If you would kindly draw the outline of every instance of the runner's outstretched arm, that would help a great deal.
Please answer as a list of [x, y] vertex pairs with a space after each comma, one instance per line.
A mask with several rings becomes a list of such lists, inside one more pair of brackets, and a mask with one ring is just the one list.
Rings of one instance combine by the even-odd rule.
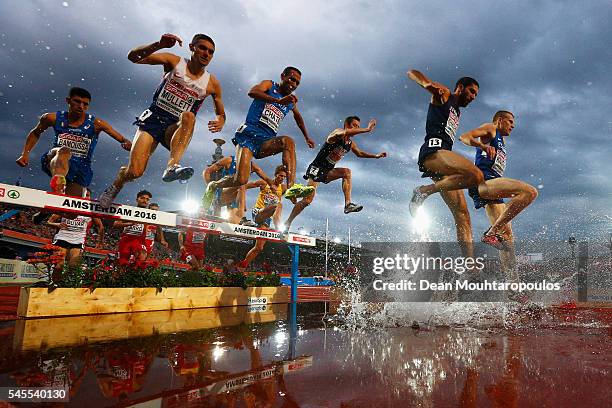
[[41, 116], [37, 125], [28, 133], [24, 147], [20, 156], [16, 161], [19, 166], [24, 167], [29, 164], [29, 153], [33, 150], [39, 139], [41, 134], [55, 123], [56, 117], [55, 113], [46, 113]]
[[409, 78], [425, 89], [429, 91], [432, 95], [432, 103], [438, 105], [446, 103], [451, 94], [451, 92], [449, 88], [439, 83], [433, 81], [419, 71], [415, 70], [409, 70], [407, 74]]
[[128, 54], [128, 58], [131, 62], [139, 64], [158, 65], [164, 65], [164, 70], [167, 72], [172, 70], [180, 60], [180, 57], [176, 55], [168, 53], [156, 53], [158, 50], [166, 48], [171, 48], [178, 42], [181, 47], [182, 45], [182, 41], [179, 37], [172, 34], [164, 34], [159, 41], [132, 49]]
[[337, 142], [340, 137], [346, 136], [350, 138], [355, 136], [359, 134], [370, 132], [374, 129], [377, 123], [375, 119], [371, 119], [368, 124], [368, 127], [364, 128], [337, 129], [329, 136], [327, 140], [329, 143], [333, 143]]
[[109, 123], [101, 119], [96, 118], [94, 124], [96, 130], [105, 132], [114, 139], [119, 142], [124, 150], [130, 151], [132, 144], [130, 140], [125, 137], [120, 133], [113, 128]]
[[315, 147], [315, 143], [310, 137], [308, 134], [303, 118], [297, 107], [297, 102], [296, 102], [292, 111], [294, 116], [294, 119], [298, 127], [302, 133], [306, 142], [310, 149]]
[[487, 143], [495, 136], [496, 129], [496, 125], [492, 123], [485, 123], [479, 127], [471, 130], [461, 135], [459, 139], [466, 145], [479, 148], [487, 152], [488, 158], [492, 160], [495, 156], [496, 152], [495, 148]]
[[352, 152], [358, 157], [361, 158], [373, 158], [377, 159], [387, 157], [387, 153], [385, 152], [377, 153], [379, 154], [368, 153], [364, 151], [357, 147], [357, 145], [353, 142], [352, 146], [351, 147]]

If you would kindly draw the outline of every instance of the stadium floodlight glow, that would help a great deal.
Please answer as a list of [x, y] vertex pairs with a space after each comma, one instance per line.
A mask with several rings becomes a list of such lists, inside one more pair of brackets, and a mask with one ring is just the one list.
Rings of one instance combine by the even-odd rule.
[[308, 235], [308, 231], [306, 229], [302, 228], [299, 230], [299, 234], [302, 235]]
[[415, 217], [412, 220], [412, 225], [413, 231], [419, 234], [423, 235], [427, 233], [429, 229], [431, 221], [429, 216], [423, 207], [417, 209]]
[[182, 203], [182, 210], [189, 214], [193, 214], [197, 213], [199, 206], [198, 202], [189, 198]]
[[284, 232], [286, 227], [284, 223], [280, 223], [280, 225], [278, 225], [278, 227], [279, 231]]
[[230, 215], [228, 209], [225, 207], [221, 208], [220, 217], [226, 220], [229, 220]]
[[335, 243], [339, 243], [341, 242], [341, 238], [339, 237], [334, 237], [333, 242]]

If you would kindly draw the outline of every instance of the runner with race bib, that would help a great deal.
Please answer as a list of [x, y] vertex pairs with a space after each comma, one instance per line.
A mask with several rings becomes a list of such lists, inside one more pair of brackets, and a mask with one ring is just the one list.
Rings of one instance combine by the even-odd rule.
[[286, 67], [281, 74], [281, 82], [277, 83], [271, 80], [265, 80], [251, 88], [248, 95], [253, 99], [247, 115], [245, 123], [238, 128], [232, 141], [236, 147], [236, 174], [232, 176], [227, 176], [217, 181], [211, 181], [208, 185], [202, 201], [203, 209], [207, 210], [213, 201], [216, 190], [220, 188], [238, 187], [247, 184], [251, 171], [251, 158], [259, 159], [282, 153], [282, 161], [287, 173], [287, 198], [294, 200], [298, 197], [303, 197], [312, 193], [314, 189], [295, 183], [296, 156], [294, 140], [288, 136], [277, 136], [282, 121], [289, 112], [293, 112], [294, 119], [301, 131], [309, 147], [314, 149], [315, 143], [309, 136], [302, 117], [297, 107], [298, 98], [293, 93], [300, 83], [301, 79], [301, 73], [296, 67]]
[[178, 42], [182, 47], [182, 39], [172, 34], [164, 34], [158, 42], [135, 48], [129, 52], [128, 59], [136, 64], [163, 65], [164, 71], [163, 79], [154, 94], [152, 103], [133, 123], [138, 126], [128, 165], [121, 167], [115, 180], [99, 198], [102, 208], [108, 208], [126, 183], [141, 177], [155, 148], [160, 144], [170, 151], [170, 157], [162, 177], [163, 182], [189, 179], [194, 173], [193, 167], [183, 167], [179, 163], [191, 140], [194, 130], [197, 114], [205, 99], [210, 95], [213, 100], [216, 118], [208, 122], [208, 130], [213, 133], [220, 132], [225, 124], [225, 117], [221, 86], [216, 77], [207, 71], [207, 66], [212, 60], [215, 49], [214, 40], [205, 34], [196, 34], [189, 45], [191, 53], [189, 60], [170, 53], [156, 52], [165, 48], [171, 48]]

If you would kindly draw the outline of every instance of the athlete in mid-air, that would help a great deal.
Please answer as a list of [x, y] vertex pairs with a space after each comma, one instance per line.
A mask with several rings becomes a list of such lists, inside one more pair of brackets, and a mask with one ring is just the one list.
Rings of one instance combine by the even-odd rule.
[[43, 171], [51, 177], [50, 187], [52, 192], [80, 197], [84, 196], [86, 188], [90, 185], [93, 175], [91, 164], [99, 133], [103, 131], [119, 142], [124, 149], [129, 151], [131, 147], [131, 142], [114, 129], [105, 121], [87, 112], [91, 101], [91, 94], [83, 88], [74, 87], [70, 89], [67, 99], [68, 111], [63, 111], [44, 113], [35, 128], [31, 130], [27, 136], [23, 150], [16, 163], [23, 168], [29, 164], [29, 157], [41, 135], [47, 128], [52, 127], [55, 133], [55, 137], [52, 148], [41, 156], [41, 163]]
[[[97, 228], [98, 239], [96, 244], [98, 248], [102, 248], [104, 240], [104, 226], [99, 218], [92, 218], [87, 216], [70, 214], [54, 214], [45, 222], [49, 225], [59, 229], [52, 240], [52, 244], [60, 248], [59, 251], [61, 256], [60, 260], [54, 267], [54, 272], [52, 277], [52, 281], [58, 281], [65, 264], [71, 269], [77, 268], [81, 262], [81, 258], [85, 245], [90, 226], [93, 224]], [[88, 189], [85, 197], [89, 199], [90, 193]]]
[[426, 198], [435, 193], [439, 192], [454, 217], [457, 233], [457, 238], [465, 256], [473, 257], [473, 241], [470, 218], [466, 203], [464, 193], [460, 190], [484, 183], [482, 173], [471, 161], [459, 154], [452, 151], [459, 122], [460, 114], [460, 108], [467, 107], [477, 96], [479, 89], [479, 84], [475, 79], [468, 77], [462, 77], [457, 81], [453, 92], [447, 87], [431, 80], [419, 71], [410, 70], [407, 76], [432, 94], [426, 121], [426, 134], [424, 143], [420, 149], [418, 160], [419, 170], [423, 173], [421, 177], [430, 177], [435, 183], [419, 186], [414, 189], [409, 208], [411, 215], [415, 216], [417, 210]]
[[[287, 173], [284, 164], [276, 167], [273, 180], [263, 173], [259, 175], [262, 179], [246, 184], [247, 189], [259, 187], [260, 191], [253, 209], [252, 210], [252, 219], [259, 229], [270, 229], [273, 222], [276, 229], [281, 230], [281, 224], [282, 204], [281, 200], [286, 191], [286, 187], [283, 183], [287, 177]], [[247, 254], [244, 260], [237, 265], [242, 268], [246, 268], [257, 256], [264, 248], [266, 241], [265, 239], [257, 238], [255, 244]]]
[[299, 85], [301, 80], [301, 71], [294, 67], [286, 67], [281, 74], [281, 82], [277, 83], [271, 80], [265, 80], [252, 87], [248, 94], [253, 99], [244, 124], [240, 125], [232, 141], [236, 147], [236, 172], [233, 176], [229, 175], [217, 181], [212, 181], [208, 185], [202, 201], [204, 211], [209, 208], [214, 198], [215, 191], [219, 188], [237, 187], [247, 184], [251, 171], [251, 160], [265, 158], [282, 152], [282, 161], [287, 173], [288, 198], [292, 199], [309, 195], [314, 191], [311, 187], [306, 187], [299, 184], [294, 185], [296, 164], [295, 144], [293, 139], [288, 136], [276, 136], [282, 121], [288, 113], [292, 112], [296, 123], [303, 135], [308, 146], [313, 149], [315, 144], [308, 134], [304, 121], [297, 107], [298, 98], [293, 93]]
[[[238, 223], [249, 226], [256, 226], [252, 221], [248, 220], [244, 216], [246, 209], [246, 189], [244, 185], [237, 187], [230, 187], [216, 190], [214, 203], [215, 211], [225, 206], [228, 210], [229, 216], [228, 221], [231, 223]], [[207, 167], [203, 172], [203, 178], [206, 185], [210, 183], [214, 174], [221, 171], [221, 178], [235, 175], [236, 171], [236, 163], [235, 156], [225, 156]], [[251, 162], [251, 171], [257, 174], [261, 178], [265, 177], [265, 173], [255, 163]]]
[[191, 53], [190, 59], [185, 59], [170, 53], [156, 52], [161, 49], [173, 47], [177, 42], [182, 46], [182, 39], [172, 34], [164, 34], [158, 42], [135, 48], [129, 52], [128, 59], [136, 64], [163, 65], [164, 71], [164, 78], [155, 93], [150, 107], [143, 112], [135, 123], [138, 127], [128, 165], [121, 168], [115, 180], [100, 197], [100, 205], [107, 209], [123, 187], [125, 183], [141, 177], [154, 150], [160, 144], [170, 151], [170, 157], [162, 177], [162, 181], [188, 180], [195, 171], [190, 167], [183, 167], [179, 163], [191, 140], [193, 134], [197, 113], [205, 99], [210, 95], [213, 99], [216, 118], [208, 122], [208, 130], [213, 133], [221, 131], [225, 123], [225, 114], [222, 99], [222, 88], [216, 77], [208, 72], [207, 68], [213, 57], [215, 45], [212, 39], [204, 34], [196, 34], [189, 45]]
[[376, 120], [370, 120], [366, 128], [360, 128], [360, 118], [356, 116], [349, 116], [344, 121], [343, 129], [336, 129], [330, 133], [313, 162], [309, 165], [303, 178], [307, 180], [307, 185], [316, 189], [313, 193], [296, 203], [290, 215], [285, 224], [286, 231], [288, 231], [293, 221], [307, 206], [311, 204], [315, 196], [317, 187], [320, 182], [327, 183], [342, 178], [342, 188], [344, 195], [344, 214], [361, 211], [363, 207], [351, 202], [351, 170], [347, 168], [335, 168], [336, 164], [351, 150], [359, 158], [383, 158], [387, 156], [386, 152], [375, 154], [365, 152], [359, 148], [353, 139], [357, 135], [370, 132], [376, 127]]
[[[502, 110], [494, 114], [492, 122], [484, 124], [461, 135], [460, 140], [466, 145], [476, 147], [475, 164], [482, 172], [487, 186], [487, 199], [480, 195], [478, 187], [472, 187], [468, 191], [473, 200], [476, 209], [484, 207], [491, 226], [482, 236], [481, 241], [502, 250], [506, 242], [511, 243], [513, 239], [510, 221], [536, 199], [538, 193], [536, 188], [524, 182], [504, 177], [507, 154], [505, 139], [510, 135], [515, 125], [514, 116], [511, 112]], [[504, 204], [503, 198], [511, 198], [508, 203]], [[506, 259], [506, 263], [511, 261]]]

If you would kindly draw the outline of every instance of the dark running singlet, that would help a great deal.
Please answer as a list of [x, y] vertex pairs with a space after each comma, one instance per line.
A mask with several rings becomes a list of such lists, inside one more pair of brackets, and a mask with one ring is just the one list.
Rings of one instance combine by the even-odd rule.
[[459, 124], [460, 112], [458, 98], [452, 93], [445, 104], [439, 105], [435, 105], [431, 103], [429, 105], [426, 123], [426, 134], [424, 142], [420, 149], [418, 160], [419, 170], [423, 173], [422, 177], [428, 177], [435, 176], [423, 167], [424, 160], [430, 155], [439, 150], [447, 150], [451, 151]]
[[336, 163], [340, 161], [352, 148], [352, 140], [345, 141], [343, 137], [339, 137], [337, 141], [331, 144], [327, 141], [339, 131], [337, 130], [329, 135], [312, 163], [309, 165], [304, 179], [313, 179], [313, 181], [321, 182], [325, 182], [327, 177], [327, 173], [335, 167]]
[[346, 153], [350, 152], [352, 145], [352, 140], [345, 141], [341, 136], [335, 143], [328, 143], [329, 138], [335, 135], [335, 132], [331, 133], [313, 161], [312, 164], [318, 167], [326, 169], [331, 169], [335, 167], [336, 163], [342, 159]]
[[[452, 146], [454, 142], [457, 130], [459, 125], [460, 113], [457, 97], [451, 93], [446, 103], [442, 105], [435, 105], [430, 103], [427, 116], [426, 125], [426, 134], [425, 141], [428, 147], [442, 147], [442, 145], [448, 146], [448, 150], [452, 150]], [[436, 139], [440, 139], [439, 143]]]
[[506, 149], [503, 137], [497, 130], [495, 136], [495, 137], [490, 140], [489, 144], [495, 148], [496, 152], [495, 158], [492, 160], [488, 159], [486, 152], [479, 148], [476, 149], [475, 164], [483, 173], [486, 180], [503, 177], [506, 165]]

